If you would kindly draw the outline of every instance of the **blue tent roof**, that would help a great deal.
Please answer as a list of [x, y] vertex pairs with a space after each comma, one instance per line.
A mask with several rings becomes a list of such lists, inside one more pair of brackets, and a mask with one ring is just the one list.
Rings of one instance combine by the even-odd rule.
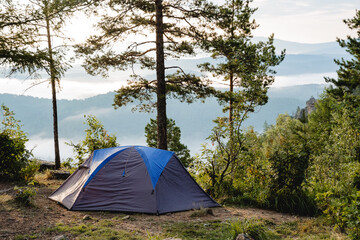
[[92, 179], [102, 167], [119, 153], [127, 149], [127, 148], [134, 147], [138, 152], [144, 161], [151, 179], [152, 185], [154, 189], [161, 174], [169, 160], [173, 156], [174, 152], [143, 146], [122, 146], [120, 147], [116, 147], [104, 149], [96, 150], [94, 151], [94, 155], [91, 163], [89, 172], [90, 176], [86, 182], [84, 188]]
[[161, 174], [169, 160], [172, 156], [173, 156], [174, 152], [163, 150], [147, 147], [141, 146], [138, 146], [134, 147], [139, 153], [143, 159], [145, 163], [150, 176], [152, 183], [154, 189]]

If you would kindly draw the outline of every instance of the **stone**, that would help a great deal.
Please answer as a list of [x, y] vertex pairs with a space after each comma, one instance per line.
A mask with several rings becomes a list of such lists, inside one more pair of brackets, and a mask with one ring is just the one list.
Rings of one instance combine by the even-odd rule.
[[57, 236], [56, 236], [52, 239], [55, 240], [70, 240], [65, 236], [67, 235], [59, 235]]
[[306, 104], [305, 108], [300, 108], [299, 106], [294, 116], [294, 118], [299, 120], [304, 123], [307, 122], [308, 115], [313, 111], [314, 111], [316, 107], [315, 107], [317, 100], [313, 97], [311, 97], [307, 102], [306, 100]]
[[315, 105], [317, 101], [316, 100], [313, 96], [306, 102], [306, 110], [307, 114], [310, 114], [314, 109], [315, 111]]
[[206, 212], [207, 215], [210, 215], [215, 216], [213, 210], [211, 209], [207, 209]]
[[50, 173], [51, 173], [51, 177], [50, 178], [52, 179], [63, 180], [67, 179], [70, 175], [70, 172], [65, 170], [51, 170]]
[[55, 163], [53, 162], [46, 161], [42, 160], [38, 160], [38, 161], [40, 164], [40, 166], [39, 171], [42, 172], [48, 169], [50, 170], [54, 170], [55, 168]]
[[243, 233], [238, 235], [237, 236], [235, 239], [236, 240], [253, 240], [251, 237], [246, 234]]
[[125, 216], [120, 219], [125, 220], [130, 218], [130, 216], [128, 215]]

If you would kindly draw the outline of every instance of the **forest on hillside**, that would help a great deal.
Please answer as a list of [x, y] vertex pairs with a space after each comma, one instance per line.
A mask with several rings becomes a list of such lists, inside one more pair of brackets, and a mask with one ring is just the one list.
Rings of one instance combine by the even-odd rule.
[[[117, 140], [94, 115], [87, 115], [85, 135], [81, 142], [68, 144], [74, 148], [74, 159], [60, 160], [57, 100], [56, 95], [65, 72], [70, 68], [71, 48], [77, 58], [81, 59], [88, 74], [106, 77], [110, 70], [122, 70], [131, 69], [136, 65], [155, 72], [155, 79], [149, 79], [134, 72], [127, 84], [116, 90], [113, 106], [119, 108], [131, 105], [134, 111], [155, 112], [156, 117], [145, 127], [147, 146], [174, 151], [182, 163], [206, 192], [220, 203], [263, 208], [304, 216], [320, 216], [327, 219], [327, 223], [352, 239], [360, 239], [360, 11], [356, 9], [354, 18], [343, 20], [358, 36], [338, 40], [339, 45], [349, 53], [351, 59], [335, 59], [338, 69], [336, 78], [325, 77], [325, 81], [331, 84], [316, 101], [315, 108], [297, 119], [285, 114], [278, 115], [274, 125], [268, 125], [262, 133], [255, 132], [252, 127], [244, 128], [244, 121], [259, 107], [267, 104], [269, 87], [275, 82], [276, 68], [285, 59], [285, 50], [275, 51], [273, 34], [263, 41], [252, 42], [252, 33], [258, 26], [252, 16], [256, 9], [251, 7], [251, 0], [230, 0], [218, 5], [207, 0], [185, 1], [155, 1], [133, 0], [129, 1], [61, 0], [36, 0], [21, 5], [15, 0], [1, 0], [0, 31], [0, 63], [9, 70], [9, 75], [20, 72], [35, 77], [42, 70], [48, 75], [45, 81], [51, 85], [55, 162], [55, 169], [74, 169], [83, 163], [94, 150], [118, 146]], [[25, 145], [28, 139], [13, 111], [3, 104], [0, 137], [0, 180], [22, 181], [33, 184], [39, 165]], [[209, 97], [215, 97], [226, 115], [207, 120], [214, 121], [214, 127], [208, 134], [209, 144], [204, 145], [200, 154], [191, 157], [187, 146], [181, 143], [181, 130], [173, 119], [167, 117], [167, 103], [170, 98], [191, 104], [196, 101], [204, 101]], [[73, 46], [63, 30], [67, 22], [78, 11], [99, 16], [94, 33], [84, 42]], [[179, 66], [167, 64], [167, 60], [187, 56], [194, 56], [200, 52], [209, 54], [213, 58], [222, 61], [206, 62], [197, 66], [203, 75], [186, 72]], [[219, 91], [210, 84], [214, 78], [219, 79], [226, 85], [226, 90]], [[34, 195], [30, 186], [19, 192], [27, 202]], [[259, 238], [248, 232], [254, 239], [268, 239], [263, 228], [265, 238]], [[136, 37], [144, 34], [147, 38]], [[129, 43], [129, 37], [135, 41]]]

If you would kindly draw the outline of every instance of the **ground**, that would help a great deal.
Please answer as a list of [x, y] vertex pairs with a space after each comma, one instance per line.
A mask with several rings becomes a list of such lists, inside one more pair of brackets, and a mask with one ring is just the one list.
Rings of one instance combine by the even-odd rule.
[[[230, 206], [214, 208], [209, 212], [201, 210], [195, 210], [162, 215], [158, 216], [145, 214], [134, 214], [111, 212], [88, 212], [70, 211], [47, 197], [63, 182], [59, 180], [47, 180], [43, 174], [36, 178], [40, 185], [35, 186], [37, 193], [31, 206], [20, 205], [14, 201], [15, 194], [14, 183], [0, 183], [0, 239], [54, 239], [58, 236], [64, 235], [69, 239], [232, 239], [231, 227], [234, 222], [244, 221], [246, 219], [259, 219], [273, 230], [275, 239], [321, 239], [348, 239], [343, 235], [331, 230], [331, 227], [319, 225], [315, 232], [314, 227], [317, 223], [314, 219], [283, 214], [272, 211], [253, 208], [228, 207]], [[303, 234], [316, 237], [300, 238]]]

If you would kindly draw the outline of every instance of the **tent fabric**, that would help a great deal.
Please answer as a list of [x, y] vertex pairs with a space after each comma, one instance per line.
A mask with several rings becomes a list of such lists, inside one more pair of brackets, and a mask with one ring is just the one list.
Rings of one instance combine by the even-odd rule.
[[200, 187], [183, 166], [177, 157], [173, 152], [148, 147], [138, 146], [126, 146], [97, 150], [48, 198], [60, 203], [70, 210], [94, 210], [150, 213], [157, 214], [209, 207], [215, 207], [220, 206]]
[[155, 188], [157, 182], [162, 172], [169, 160], [173, 155], [174, 153], [172, 152], [148, 147], [136, 146], [138, 147], [134, 147], [139, 153], [143, 159], [147, 167], [147, 169], [150, 175], [153, 187]]

